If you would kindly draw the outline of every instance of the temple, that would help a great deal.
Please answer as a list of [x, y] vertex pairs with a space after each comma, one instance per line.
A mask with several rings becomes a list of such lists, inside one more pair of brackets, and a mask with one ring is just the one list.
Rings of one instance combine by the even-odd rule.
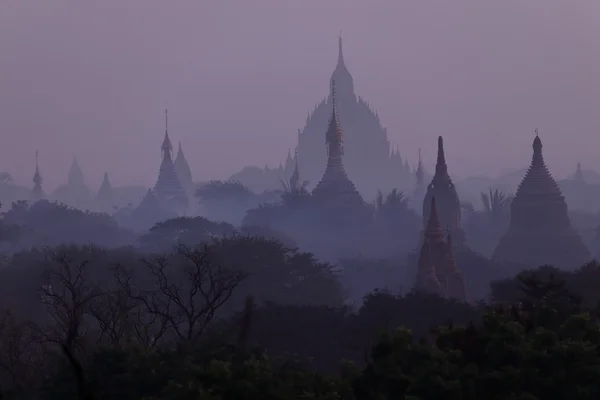
[[578, 162], [577, 165], [575, 173], [572, 179], [578, 182], [585, 183], [584, 175], [583, 174], [582, 167], [580, 162]]
[[76, 157], [74, 157], [68, 173], [67, 185], [62, 185], [55, 189], [51, 196], [53, 198], [60, 202], [64, 203], [70, 206], [84, 210], [89, 208], [91, 204], [92, 196], [90, 189], [86, 186], [83, 173], [77, 161]]
[[181, 184], [188, 194], [192, 194], [193, 188], [193, 182], [191, 170], [183, 152], [181, 142], [179, 142], [177, 155], [174, 164], [176, 173], [179, 180]]
[[590, 253], [572, 226], [569, 218], [567, 204], [556, 182], [546, 167], [542, 153], [542, 142], [536, 131], [536, 136], [533, 142], [533, 156], [530, 166], [518, 188], [511, 205], [511, 213], [509, 229], [500, 241], [493, 255], [493, 260], [518, 263], [524, 263], [533, 268], [542, 265], [551, 265], [564, 268], [576, 268], [580, 266], [590, 258]]
[[455, 299], [461, 301], [466, 301], [466, 287], [461, 273], [457, 266], [453, 251], [452, 236], [450, 232], [444, 238], [444, 233], [441, 227], [436, 206], [436, 198], [432, 196], [430, 204], [429, 218], [425, 229], [424, 236], [419, 257], [417, 275], [415, 283], [415, 290], [439, 295], [442, 297]]
[[105, 171], [102, 183], [97, 193], [95, 198], [97, 205], [101, 207], [103, 211], [111, 211], [113, 206], [114, 198], [113, 188], [109, 180], [108, 173]]
[[178, 177], [172, 157], [172, 146], [168, 132], [168, 117], [166, 109], [165, 112], [165, 120], [166, 125], [165, 136], [161, 147], [162, 159], [157, 180], [154, 188], [154, 192], [159, 202], [164, 203], [166, 207], [175, 211], [179, 214], [183, 214], [187, 211], [189, 204], [189, 200], [187, 194]]
[[415, 185], [412, 194], [409, 199], [411, 206], [417, 209], [422, 207], [426, 191], [425, 180], [425, 172], [421, 156], [421, 148], [418, 151], [418, 163], [415, 169], [414, 175], [415, 181]]
[[437, 199], [437, 209], [441, 226], [449, 230], [457, 240], [459, 245], [464, 244], [464, 234], [460, 228], [461, 220], [461, 210], [459, 198], [455, 187], [449, 175], [444, 152], [443, 139], [440, 135], [438, 139], [438, 148], [437, 161], [435, 169], [435, 173], [427, 189], [423, 202], [423, 226], [426, 227], [429, 222], [432, 199]]
[[[338, 54], [337, 63], [330, 79], [330, 89], [335, 80], [336, 94], [335, 98], [336, 114], [339, 119], [339, 125], [344, 133], [344, 167], [349, 177], [363, 197], [374, 198], [379, 190], [386, 192], [395, 188], [406, 190], [411, 179], [411, 170], [407, 161], [403, 159], [398, 150], [392, 150], [386, 129], [382, 125], [378, 115], [365, 100], [355, 94], [353, 78], [346, 65], [341, 36], [338, 40]], [[323, 100], [308, 114], [305, 125], [298, 133], [297, 153], [300, 157], [298, 163], [304, 177], [314, 189], [329, 161], [328, 150], [322, 146], [322, 131], [332, 113], [333, 105], [333, 94], [331, 90], [327, 98]], [[291, 176], [297, 159], [289, 153], [283, 168], [286, 176]], [[244, 180], [244, 176], [238, 175], [235, 179]]]
[[33, 181], [34, 185], [32, 190], [32, 194], [31, 201], [32, 203], [44, 198], [45, 197], [42, 186], [43, 180], [39, 168], [38, 157], [38, 153], [36, 150], [35, 159], [35, 172], [33, 177]]
[[314, 198], [323, 203], [328, 203], [333, 202], [339, 205], [363, 205], [363, 200], [352, 182], [348, 177], [345, 170], [342, 157], [344, 153], [343, 144], [343, 132], [338, 119], [336, 111], [335, 96], [335, 82], [332, 82], [332, 112], [325, 138], [328, 158], [324, 174], [312, 193]]

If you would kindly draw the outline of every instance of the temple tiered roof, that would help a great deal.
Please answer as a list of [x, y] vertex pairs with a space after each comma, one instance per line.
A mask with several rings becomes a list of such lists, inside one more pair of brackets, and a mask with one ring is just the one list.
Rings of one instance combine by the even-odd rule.
[[430, 209], [428, 222], [425, 230], [419, 258], [418, 269], [415, 285], [415, 289], [462, 301], [466, 301], [466, 290], [463, 278], [457, 266], [452, 246], [452, 237], [450, 233], [445, 237], [438, 216], [435, 196], [430, 201]]
[[177, 155], [174, 163], [176, 172], [180, 182], [186, 190], [190, 190], [193, 183], [191, 170], [188, 163], [186, 159], [183, 151], [181, 142], [179, 142]]
[[425, 228], [430, 218], [431, 203], [434, 196], [437, 200], [437, 209], [441, 226], [445, 229], [450, 229], [454, 234], [459, 236], [459, 243], [464, 242], [464, 234], [460, 230], [461, 214], [460, 203], [456, 189], [448, 172], [443, 145], [443, 139], [440, 135], [438, 138], [438, 152], [434, 175], [431, 182], [428, 186], [423, 202], [423, 225]]
[[533, 143], [533, 156], [530, 166], [518, 187], [517, 192], [517, 196], [537, 195], [554, 196], [562, 197], [560, 189], [545, 164], [542, 153], [542, 144], [539, 136], [536, 136]]
[[189, 205], [189, 201], [186, 192], [181, 183], [178, 177], [172, 157], [172, 146], [168, 131], [168, 120], [166, 115], [166, 127], [164, 140], [161, 146], [162, 154], [162, 159], [157, 180], [154, 189], [155, 193], [159, 200], [171, 206], [175, 206], [180, 211], [186, 210]]
[[105, 171], [102, 183], [96, 195], [96, 200], [101, 203], [105, 206], [112, 206], [111, 202], [113, 201], [113, 188], [109, 180], [108, 173]]
[[357, 203], [362, 203], [362, 198], [348, 177], [344, 168], [342, 157], [343, 157], [343, 132], [337, 116], [335, 104], [335, 81], [332, 86], [333, 106], [332, 113], [326, 134], [326, 140], [328, 157], [326, 169], [322, 178], [313, 191], [313, 196], [323, 199], [336, 199], [340, 196], [346, 197], [346, 200], [351, 199]]
[[510, 227], [494, 251], [493, 258], [499, 261], [503, 261], [526, 264], [531, 267], [535, 267], [545, 264], [549, 264], [559, 267], [576, 268], [589, 259], [589, 251], [571, 225], [566, 202], [556, 182], [546, 167], [542, 152], [542, 143], [536, 131], [536, 136], [533, 142], [533, 156], [530, 166], [518, 188], [511, 205]]

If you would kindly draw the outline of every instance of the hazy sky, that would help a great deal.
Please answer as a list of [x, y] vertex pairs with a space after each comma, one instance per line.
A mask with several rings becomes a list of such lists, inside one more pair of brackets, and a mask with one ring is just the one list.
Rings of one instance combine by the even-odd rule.
[[0, 13], [0, 171], [9, 171], [16, 180], [30, 185], [37, 148], [47, 190], [66, 181], [68, 167], [76, 154], [91, 189], [96, 189], [107, 170], [114, 184], [153, 184], [158, 171], [164, 127], [164, 109], [169, 108], [169, 130], [173, 141], [182, 140], [195, 180], [225, 178], [245, 165], [277, 165], [295, 145], [297, 129], [304, 123], [308, 110], [327, 94], [329, 77], [337, 59], [337, 36], [342, 30], [347, 65], [354, 77], [356, 91], [376, 108], [393, 141], [413, 162], [420, 146], [428, 164], [434, 163], [436, 136], [444, 135], [450, 169], [457, 174], [496, 173], [502, 169], [522, 167], [529, 162], [534, 128], [539, 127], [548, 164], [558, 177], [574, 169], [577, 159], [590, 169], [600, 169], [600, 11], [599, 0], [434, 0], [168, 0], [50, 0], [1, 0]]

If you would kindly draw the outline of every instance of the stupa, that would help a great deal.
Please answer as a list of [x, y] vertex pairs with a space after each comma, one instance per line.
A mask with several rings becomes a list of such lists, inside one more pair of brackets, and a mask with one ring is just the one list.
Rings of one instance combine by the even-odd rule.
[[567, 205], [559, 187], [546, 167], [542, 153], [542, 142], [536, 129], [536, 136], [533, 142], [533, 155], [530, 167], [519, 186], [511, 205], [511, 213], [509, 229], [500, 241], [492, 256], [494, 260], [525, 264], [533, 268], [546, 264], [561, 268], [576, 268], [580, 266], [590, 258], [590, 253], [580, 237], [573, 228], [570, 221]]

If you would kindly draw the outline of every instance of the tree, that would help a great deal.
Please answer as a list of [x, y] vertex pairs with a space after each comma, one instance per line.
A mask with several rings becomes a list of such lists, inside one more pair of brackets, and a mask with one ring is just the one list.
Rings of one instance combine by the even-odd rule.
[[202, 217], [177, 217], [158, 223], [151, 228], [149, 232], [140, 238], [142, 246], [155, 252], [164, 251], [170, 251], [180, 244], [191, 246], [203, 243], [208, 244], [215, 238], [225, 237], [234, 235], [236, 232], [233, 226], [224, 222], [214, 222]]
[[216, 263], [235, 269], [241, 270], [246, 277], [236, 292], [234, 297], [226, 308], [233, 310], [238, 310], [247, 295], [252, 295], [259, 304], [265, 302], [270, 301], [282, 304], [314, 304], [336, 306], [342, 305], [344, 300], [343, 291], [338, 279], [338, 273], [334, 266], [328, 263], [319, 262], [312, 254], [300, 252], [286, 247], [280, 242], [262, 237], [242, 236], [235, 236], [216, 240], [209, 247], [210, 256]]
[[[141, 260], [147, 276], [140, 276], [139, 284], [132, 282], [130, 271], [120, 267], [117, 276], [118, 283], [128, 296], [140, 306], [142, 311], [160, 320], [160, 334], [173, 334], [178, 342], [193, 343], [198, 342], [223, 305], [230, 297], [243, 278], [243, 274], [235, 270], [226, 268], [216, 263], [209, 253], [209, 249], [204, 245], [192, 247], [181, 245], [171, 257], [157, 256]], [[142, 287], [143, 278], [149, 279], [147, 285]]]
[[[88, 275], [88, 267], [96, 249], [91, 247], [85, 248], [83, 252], [74, 252], [72, 248], [63, 247], [48, 253], [48, 260], [50, 264], [48, 284], [42, 286], [42, 303], [47, 306], [50, 323], [39, 329], [39, 333], [48, 342], [58, 345], [69, 364], [75, 377], [79, 399], [89, 398], [89, 390], [78, 353], [84, 350], [82, 346], [86, 334], [84, 320], [89, 314], [90, 306], [94, 299], [102, 295], [98, 287], [90, 283]], [[84, 257], [73, 257], [74, 253], [82, 256]]]

